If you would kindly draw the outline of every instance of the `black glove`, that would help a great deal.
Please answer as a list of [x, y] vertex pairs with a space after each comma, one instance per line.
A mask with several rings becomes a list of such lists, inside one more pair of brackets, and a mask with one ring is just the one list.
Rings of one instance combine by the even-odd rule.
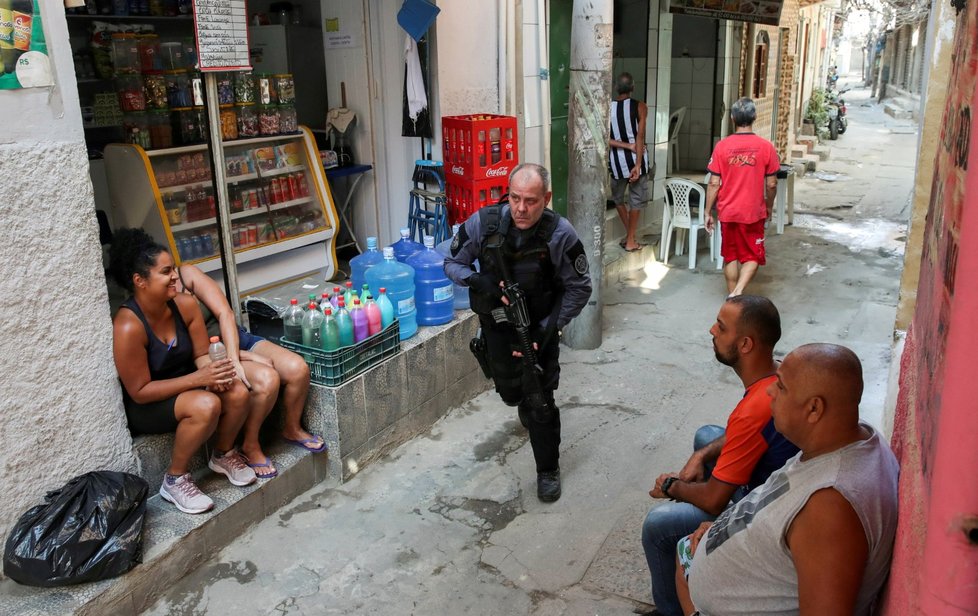
[[501, 299], [503, 295], [502, 289], [496, 281], [495, 283], [490, 276], [479, 273], [475, 273], [466, 279], [468, 286], [481, 294], [497, 299]]

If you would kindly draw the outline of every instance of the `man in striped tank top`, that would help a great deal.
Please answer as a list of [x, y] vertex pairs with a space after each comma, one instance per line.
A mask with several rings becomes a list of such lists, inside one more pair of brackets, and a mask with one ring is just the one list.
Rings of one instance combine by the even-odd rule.
[[[612, 197], [626, 232], [626, 238], [620, 244], [628, 252], [638, 251], [642, 246], [635, 237], [640, 212], [648, 203], [647, 177], [650, 169], [645, 144], [647, 104], [631, 97], [635, 83], [629, 73], [623, 71], [616, 83], [617, 98], [611, 103], [609, 153], [609, 168], [611, 175]], [[626, 204], [626, 191], [629, 199]]]

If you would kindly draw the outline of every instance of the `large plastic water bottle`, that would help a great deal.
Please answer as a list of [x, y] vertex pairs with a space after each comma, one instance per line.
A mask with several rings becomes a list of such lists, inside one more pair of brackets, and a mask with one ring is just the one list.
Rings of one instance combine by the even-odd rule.
[[310, 302], [308, 308], [305, 312], [302, 322], [302, 345], [319, 349], [323, 348], [322, 337], [322, 328], [324, 316], [315, 302]]
[[323, 349], [327, 351], [334, 351], [340, 347], [339, 327], [336, 318], [333, 316], [331, 307], [327, 306], [324, 310], [324, 319], [322, 327], [322, 333]]
[[[457, 284], [453, 284], [453, 295], [454, 299], [453, 306], [455, 310], [466, 310], [470, 308], [469, 293], [468, 288]], [[457, 234], [461, 225], [456, 223], [452, 229], [452, 237], [436, 245], [435, 250], [444, 257], [450, 257], [452, 241]], [[474, 270], [479, 271], [478, 259], [473, 264]]]
[[386, 288], [382, 287], [379, 290], [380, 295], [376, 301], [378, 307], [381, 313], [381, 326], [383, 330], [392, 323], [394, 319], [394, 308], [389, 298], [386, 293]]
[[408, 265], [395, 261], [393, 247], [385, 247], [384, 252], [385, 262], [371, 268], [366, 274], [367, 281], [371, 288], [378, 288], [385, 287], [396, 316], [399, 320], [400, 340], [410, 339], [417, 331], [415, 296], [414, 269]]
[[365, 272], [370, 268], [383, 262], [383, 255], [378, 249], [377, 237], [367, 237], [367, 251], [357, 256], [350, 260], [352, 286], [357, 289], [361, 288], [365, 281]]
[[216, 362], [221, 361], [227, 358], [227, 354], [225, 345], [221, 341], [219, 336], [213, 336], [209, 338], [210, 345], [209, 343], [208, 353], [209, 357], [212, 362]]
[[400, 233], [401, 239], [390, 246], [394, 249], [394, 255], [397, 261], [404, 263], [407, 258], [423, 249], [423, 245], [416, 242], [410, 239], [410, 230], [407, 228], [401, 228]]
[[288, 308], [283, 315], [284, 335], [285, 339], [291, 342], [302, 343], [302, 319], [304, 315], [304, 311], [298, 305], [298, 300], [293, 297]]
[[425, 249], [409, 257], [406, 263], [415, 269], [415, 294], [417, 310], [417, 322], [421, 325], [437, 325], [449, 322], [454, 316], [453, 302], [454, 298], [453, 285], [444, 272], [444, 258], [434, 248], [434, 237], [425, 235], [424, 240]]
[[354, 344], [354, 329], [352, 320], [350, 314], [345, 307], [345, 301], [341, 298], [338, 303], [336, 318], [339, 335], [339, 343], [341, 347], [349, 346]]

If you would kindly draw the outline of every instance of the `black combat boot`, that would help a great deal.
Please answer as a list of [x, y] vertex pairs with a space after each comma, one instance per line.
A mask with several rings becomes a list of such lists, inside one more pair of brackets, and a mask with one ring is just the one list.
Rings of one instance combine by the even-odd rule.
[[538, 473], [537, 482], [538, 498], [544, 502], [553, 502], [559, 499], [561, 495], [560, 471], [559, 470], [540, 472]]

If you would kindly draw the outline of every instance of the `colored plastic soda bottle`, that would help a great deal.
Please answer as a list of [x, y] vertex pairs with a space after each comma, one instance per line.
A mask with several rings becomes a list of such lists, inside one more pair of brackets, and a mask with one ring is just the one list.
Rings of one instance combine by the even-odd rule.
[[335, 314], [335, 310], [338, 306], [338, 300], [343, 297], [342, 287], [338, 286], [334, 286], [332, 295], [330, 297], [329, 301], [333, 308]]
[[324, 316], [315, 302], [310, 302], [303, 317], [302, 324], [302, 345], [319, 349], [323, 348], [322, 339], [322, 329]]
[[345, 282], [345, 289], [343, 298], [346, 306], [350, 307], [352, 306], [353, 292], [353, 282], [349, 280]]
[[308, 301], [303, 306], [304, 311], [309, 308], [309, 304], [315, 304], [318, 308], [318, 302], [316, 294], [310, 293], [308, 296]]
[[340, 339], [339, 328], [337, 319], [333, 315], [332, 307], [328, 306], [324, 310], [324, 319], [322, 327], [322, 333], [323, 349], [327, 351], [334, 351], [340, 347]]
[[411, 239], [411, 234], [409, 228], [401, 228], [400, 233], [401, 239], [390, 246], [394, 249], [394, 255], [397, 261], [404, 263], [408, 257], [423, 249], [423, 245], [416, 242]]
[[454, 316], [454, 295], [453, 284], [444, 271], [444, 259], [434, 248], [434, 237], [425, 235], [424, 240], [425, 249], [408, 258], [407, 262], [415, 271], [414, 281], [416, 290], [415, 294], [418, 324], [427, 326], [443, 324], [452, 320]]
[[208, 355], [212, 362], [222, 361], [227, 358], [227, 353], [225, 345], [221, 341], [219, 336], [212, 336], [209, 340], [210, 342], [208, 350]]
[[284, 335], [285, 339], [291, 342], [302, 343], [302, 320], [304, 311], [298, 305], [298, 300], [294, 298], [290, 301], [290, 305], [283, 315]]
[[323, 292], [320, 299], [319, 298], [318, 305], [320, 310], [324, 310], [328, 307], [332, 307], [330, 303], [330, 294], [327, 292]]
[[372, 336], [380, 332], [383, 328], [382, 322], [383, 320], [380, 308], [368, 290], [365, 294], [365, 299], [364, 310], [367, 316], [368, 322], [368, 335]]
[[355, 344], [353, 322], [350, 313], [346, 310], [344, 300], [340, 299], [338, 305], [336, 316], [336, 320], [338, 328], [340, 346], [343, 347]]
[[351, 274], [351, 280], [355, 288], [359, 288], [365, 283], [365, 274], [368, 269], [383, 262], [383, 255], [378, 249], [378, 243], [377, 238], [372, 236], [367, 238], [367, 251], [357, 256], [350, 260]]
[[417, 328], [415, 298], [414, 269], [409, 265], [397, 262], [394, 257], [394, 252], [392, 246], [384, 249], [385, 263], [372, 267], [367, 273], [367, 281], [372, 288], [385, 287], [399, 323], [400, 340], [405, 340], [416, 334]]
[[381, 313], [382, 321], [381, 326], [383, 330], [394, 321], [394, 309], [392, 304], [386, 293], [386, 289], [382, 286], [379, 290], [380, 294], [376, 302]]
[[365, 339], [369, 336], [368, 319], [366, 313], [360, 303], [359, 298], [355, 298], [350, 313], [354, 329], [354, 341], [359, 342]]

